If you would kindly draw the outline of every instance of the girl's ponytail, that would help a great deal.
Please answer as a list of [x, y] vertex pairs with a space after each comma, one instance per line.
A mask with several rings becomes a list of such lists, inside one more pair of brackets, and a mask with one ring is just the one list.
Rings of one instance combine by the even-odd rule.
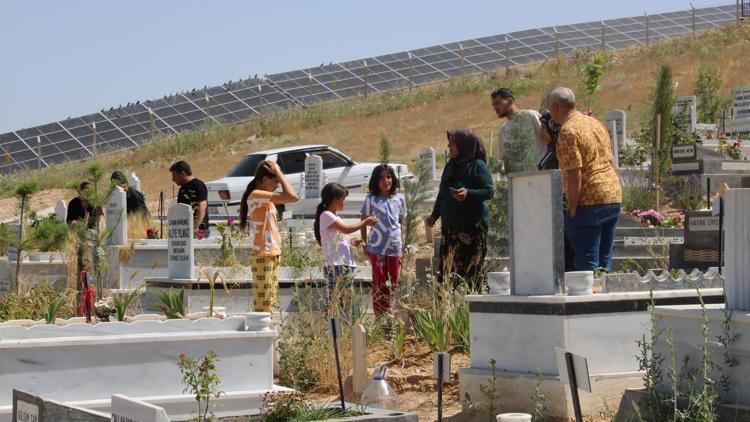
[[250, 195], [257, 187], [257, 178], [255, 178], [247, 185], [246, 189], [241, 198], [239, 214], [240, 220], [239, 226], [241, 231], [245, 231], [246, 226], [247, 222], [248, 212], [248, 206], [247, 202]]

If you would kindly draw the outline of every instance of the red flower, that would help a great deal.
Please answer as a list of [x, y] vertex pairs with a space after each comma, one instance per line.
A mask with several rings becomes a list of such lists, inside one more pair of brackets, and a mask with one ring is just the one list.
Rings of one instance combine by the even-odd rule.
[[184, 353], [180, 353], [178, 357], [180, 358], [178, 359], [182, 359], [181, 360], [186, 358], [186, 355]]

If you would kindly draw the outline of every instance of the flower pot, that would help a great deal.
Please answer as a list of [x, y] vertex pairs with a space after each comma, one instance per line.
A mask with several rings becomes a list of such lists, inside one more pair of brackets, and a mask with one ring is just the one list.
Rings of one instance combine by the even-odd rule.
[[489, 288], [489, 294], [498, 295], [510, 295], [510, 272], [489, 272], [487, 275], [487, 284]]
[[573, 271], [565, 273], [565, 283], [568, 288], [568, 296], [589, 295], [593, 294], [593, 282], [594, 280], [593, 271]]
[[261, 312], [251, 312], [240, 314], [245, 317], [247, 331], [269, 331], [273, 329], [273, 322], [271, 318], [271, 313]]
[[498, 422], [532, 422], [532, 417], [530, 414], [520, 413], [505, 413], [497, 415], [496, 420]]

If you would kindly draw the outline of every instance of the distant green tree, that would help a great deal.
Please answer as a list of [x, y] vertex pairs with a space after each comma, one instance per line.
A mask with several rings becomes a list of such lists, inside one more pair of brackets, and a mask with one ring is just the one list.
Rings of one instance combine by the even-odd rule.
[[716, 123], [720, 116], [722, 101], [720, 95], [720, 91], [723, 85], [723, 79], [720, 71], [710, 66], [703, 66], [698, 71], [698, 79], [695, 86], [694, 95], [696, 95], [698, 102], [697, 106], [698, 120], [703, 123]]
[[606, 68], [609, 64], [607, 56], [603, 53], [595, 53], [590, 59], [583, 69], [584, 81], [584, 85], [586, 90], [588, 102], [588, 108], [591, 109], [593, 96], [601, 87], [600, 83]]

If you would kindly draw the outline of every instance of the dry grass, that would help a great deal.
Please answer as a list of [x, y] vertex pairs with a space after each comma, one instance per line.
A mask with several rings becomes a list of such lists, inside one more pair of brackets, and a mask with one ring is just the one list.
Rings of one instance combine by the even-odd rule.
[[[297, 109], [230, 126], [211, 127], [201, 131], [168, 137], [135, 150], [100, 156], [99, 161], [107, 174], [115, 169], [137, 173], [141, 179], [152, 212], [156, 209], [160, 190], [170, 199], [176, 192], [167, 169], [173, 161], [184, 159], [192, 164], [196, 176], [206, 181], [223, 176], [245, 153], [273, 147], [311, 143], [325, 143], [339, 148], [357, 160], [368, 161], [377, 158], [379, 140], [386, 136], [392, 143], [394, 157], [414, 157], [421, 148], [431, 146], [440, 151], [445, 147], [445, 130], [456, 127], [472, 127], [486, 139], [496, 135], [499, 123], [489, 103], [489, 93], [492, 87], [508, 84], [518, 88], [521, 108], [538, 108], [545, 92], [555, 85], [568, 85], [582, 93], [579, 66], [588, 58], [584, 52], [574, 56], [526, 66], [513, 70], [508, 76], [503, 69], [493, 74], [484, 74], [418, 88], [410, 92], [395, 92], [319, 105], [305, 109]], [[732, 26], [700, 35], [662, 42], [647, 48], [635, 48], [610, 54], [612, 63], [603, 76], [601, 91], [594, 98], [593, 109], [596, 116], [603, 117], [606, 111], [616, 108], [628, 111], [629, 133], [648, 121], [648, 98], [652, 87], [653, 73], [660, 64], [669, 64], [673, 70], [677, 95], [691, 95], [700, 66], [711, 65], [720, 69], [725, 82], [722, 94], [728, 97], [731, 87], [747, 83], [746, 69], [750, 67], [750, 28], [746, 23], [740, 27]], [[24, 178], [36, 178], [43, 189], [59, 189], [36, 196], [49, 207], [57, 200], [74, 194], [59, 190], [66, 183], [81, 179], [86, 163], [69, 163], [46, 170], [0, 179], [1, 195], [7, 196], [13, 183]], [[0, 200], [1, 219], [12, 213], [12, 199]]]

